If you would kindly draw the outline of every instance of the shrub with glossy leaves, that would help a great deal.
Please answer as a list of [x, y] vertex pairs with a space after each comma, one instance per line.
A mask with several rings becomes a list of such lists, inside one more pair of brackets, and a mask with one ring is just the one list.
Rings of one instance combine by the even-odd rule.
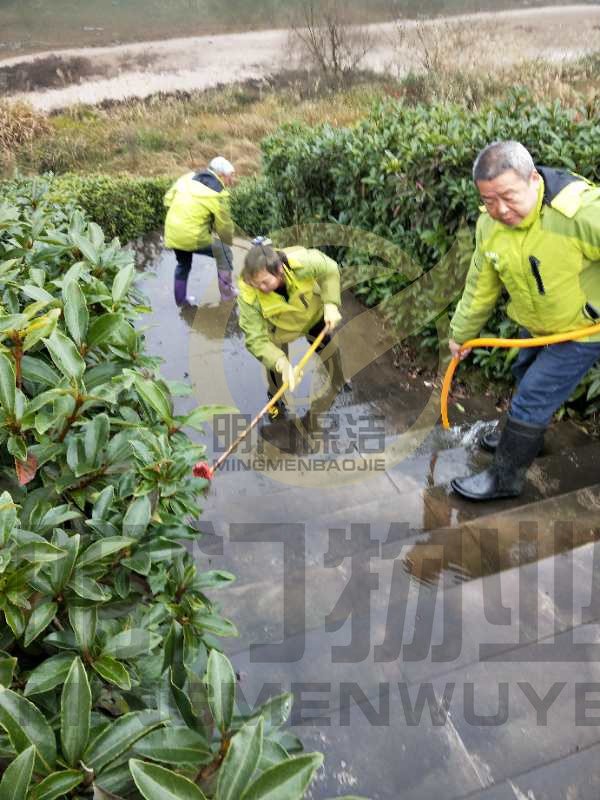
[[[367, 118], [351, 128], [336, 129], [326, 125], [315, 128], [297, 125], [284, 127], [263, 142], [263, 175], [258, 185], [260, 198], [270, 197], [270, 204], [260, 203], [266, 214], [259, 231], [253, 205], [234, 201], [232, 206], [237, 223], [251, 234], [272, 232], [294, 225], [315, 222], [333, 222], [378, 235], [401, 247], [424, 270], [430, 269], [451, 249], [463, 221], [474, 229], [480, 202], [471, 178], [472, 163], [479, 150], [492, 140], [517, 139], [526, 145], [537, 163], [570, 169], [590, 179], [600, 181], [600, 124], [594, 103], [567, 109], [559, 103], [539, 104], [523, 89], [515, 89], [507, 100], [474, 110], [451, 104], [410, 107], [399, 102], [378, 103]], [[355, 290], [370, 306], [386, 300], [411, 282], [396, 274], [365, 282]], [[511, 352], [482, 352], [479, 364], [491, 378], [508, 374]], [[365, 254], [357, 250], [337, 253], [348, 264], [365, 261]], [[488, 332], [498, 335], [502, 312], [489, 321]], [[237, 190], [245, 197], [253, 187], [244, 181]], [[422, 310], [428, 308], [431, 298], [424, 296]], [[596, 379], [592, 392], [595, 398], [599, 392]], [[394, 322], [402, 323], [402, 319], [389, 315]]]
[[289, 714], [292, 699], [286, 694], [245, 715], [235, 713], [236, 678], [229, 660], [220, 652], [220, 640], [238, 633], [209, 595], [234, 579], [225, 571], [201, 571], [184, 543], [199, 536], [194, 523], [199, 515], [206, 481], [192, 477], [192, 465], [204, 455], [205, 447], [192, 443], [182, 428], [202, 429], [203, 422], [224, 407], [198, 407], [186, 415], [177, 414], [172, 397], [186, 388], [163, 380], [136, 324], [147, 309], [136, 283], [132, 256], [76, 211], [50, 203], [44, 181], [13, 185], [0, 207], [0, 535], [0, 796], [37, 800], [69, 797], [173, 799], [301, 798], [321, 760], [320, 754], [298, 755], [299, 741], [280, 729]]
[[142, 235], [162, 229], [165, 211], [162, 198], [172, 181], [168, 178], [134, 178], [127, 176], [85, 175], [85, 176], [66, 174], [55, 178], [51, 184], [50, 196], [61, 204], [75, 202], [83, 211], [88, 219], [101, 227], [108, 238], [118, 237], [124, 244]]

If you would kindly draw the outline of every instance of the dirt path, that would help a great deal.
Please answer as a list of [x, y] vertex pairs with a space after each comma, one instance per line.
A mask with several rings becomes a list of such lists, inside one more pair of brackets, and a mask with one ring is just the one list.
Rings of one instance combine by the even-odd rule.
[[[73, 49], [0, 60], [0, 86], [4, 85], [6, 97], [26, 100], [39, 110], [49, 111], [81, 103], [95, 104], [105, 100], [120, 100], [163, 92], [200, 90], [253, 78], [260, 78], [297, 64], [295, 56], [290, 50], [287, 30], [272, 30], [226, 35], [184, 38], [107, 47]], [[426, 47], [433, 56], [440, 45], [455, 48], [457, 63], [479, 63], [485, 58], [491, 63], [510, 63], [525, 58], [540, 57], [555, 60], [576, 57], [600, 48], [600, 5], [574, 5], [465, 15], [422, 23], [410, 21], [372, 25], [369, 30], [374, 43], [364, 65], [372, 70], [400, 75], [420, 64]]]

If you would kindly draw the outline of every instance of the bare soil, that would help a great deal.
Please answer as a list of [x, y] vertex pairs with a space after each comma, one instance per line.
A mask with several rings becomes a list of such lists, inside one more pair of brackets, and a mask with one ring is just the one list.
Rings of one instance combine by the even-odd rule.
[[[90, 104], [144, 97], [161, 92], [194, 91], [251, 79], [261, 80], [284, 69], [298, 67], [298, 53], [293, 52], [288, 30], [268, 30], [243, 33], [183, 38], [108, 47], [72, 49], [0, 60], [0, 86], [7, 97], [27, 100], [37, 110], [50, 111], [79, 104]], [[455, 53], [457, 65], [503, 65], [536, 58], [558, 61], [575, 58], [600, 49], [600, 5], [574, 5], [465, 15], [422, 22], [412, 20], [372, 25], [368, 27], [373, 44], [362, 67], [377, 72], [401, 76], [411, 69], [430, 68], [443, 50]]]

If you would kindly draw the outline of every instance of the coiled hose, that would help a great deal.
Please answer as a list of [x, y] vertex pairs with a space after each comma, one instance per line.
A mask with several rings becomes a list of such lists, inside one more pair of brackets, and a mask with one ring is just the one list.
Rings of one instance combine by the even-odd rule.
[[[461, 350], [480, 347], [523, 348], [536, 347], [580, 339], [600, 332], [600, 322], [584, 328], [564, 333], [530, 338], [506, 339], [491, 337], [476, 338], [468, 341], [461, 345]], [[441, 412], [443, 427], [447, 430], [450, 426], [448, 416], [448, 399], [453, 378], [456, 369], [461, 360], [459, 356], [454, 356], [448, 366], [444, 378], [441, 395]]]

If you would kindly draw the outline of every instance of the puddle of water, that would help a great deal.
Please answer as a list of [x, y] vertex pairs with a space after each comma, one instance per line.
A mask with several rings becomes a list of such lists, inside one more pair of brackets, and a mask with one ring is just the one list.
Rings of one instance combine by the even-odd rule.
[[[161, 373], [167, 380], [190, 381], [194, 397], [176, 399], [177, 412], [182, 413], [197, 404], [234, 405], [243, 415], [254, 416], [267, 402], [267, 384], [265, 372], [260, 364], [245, 348], [234, 304], [220, 302], [214, 260], [195, 255], [187, 292], [196, 299], [197, 306], [179, 309], [175, 306], [172, 287], [175, 259], [172, 253], [163, 249], [159, 237], [149, 237], [136, 244], [136, 263], [143, 276], [139, 286], [147, 297], [152, 310], [143, 320], [148, 351], [163, 358]], [[287, 397], [291, 418], [270, 426], [273, 443], [289, 442], [283, 449], [300, 454], [307, 453], [306, 437], [302, 436], [302, 419], [306, 422], [311, 396], [318, 396], [328, 385], [324, 368], [318, 356], [312, 359], [305, 369], [303, 378], [293, 395]], [[376, 395], [378, 386], [364, 385], [359, 379], [360, 390], [341, 392], [335, 400], [335, 409], [352, 406], [358, 416], [382, 415], [375, 399], [369, 400], [366, 395]], [[296, 364], [309, 345], [303, 338], [290, 345], [290, 359]], [[245, 250], [234, 247], [235, 274], [239, 274]], [[294, 446], [294, 431], [300, 434]], [[355, 311], [363, 309], [357, 304]]]
[[[589, 502], [557, 505], [547, 510], [521, 511], [520, 517], [510, 513], [511, 504], [467, 508], [447, 492], [446, 485], [449, 477], [475, 470], [490, 460], [475, 447], [480, 435], [495, 423], [479, 422], [446, 429], [435, 425], [415, 453], [415, 472], [390, 473], [401, 495], [421, 489], [422, 529], [431, 531], [404, 553], [403, 566], [412, 579], [424, 584], [459, 583], [563, 552], [598, 538], [597, 511], [591, 512]], [[178, 310], [173, 301], [172, 284], [175, 261], [172, 253], [163, 250], [159, 239], [147, 239], [138, 250], [138, 268], [143, 275], [141, 285], [153, 309], [144, 320], [148, 351], [163, 358], [162, 374], [169, 380], [190, 381], [194, 396], [176, 399], [177, 410], [182, 413], [198, 404], [236, 405], [242, 414], [253, 416], [266, 402], [266, 379], [261, 365], [246, 350], [233, 305], [220, 303], [213, 259], [196, 257], [190, 278], [189, 292], [197, 297], [198, 308]], [[426, 405], [428, 394], [419, 384], [406, 384], [406, 373], [390, 368], [391, 356], [387, 354], [353, 379], [353, 392], [339, 397], [333, 408], [344, 425], [346, 414], [380, 419], [384, 408], [386, 434], [394, 436], [407, 428], [407, 410]], [[263, 427], [261, 436], [269, 446], [302, 456], [311, 454], [311, 440], [299, 422], [307, 412], [311, 392], [323, 384], [318, 357], [309, 366], [294, 400], [296, 417]], [[345, 318], [361, 312], [363, 307], [350, 295], [344, 305]], [[207, 424], [207, 433], [199, 438], [207, 444], [209, 458], [215, 449], [216, 433]], [[248, 475], [249, 484], [260, 497], [265, 474]], [[297, 361], [308, 345], [300, 340], [291, 347], [292, 361]], [[574, 528], [554, 531], [554, 519], [572, 519]], [[234, 263], [238, 272], [245, 250], [234, 248]], [[346, 432], [340, 441], [353, 452], [357, 450]], [[478, 514], [487, 517], [482, 530], [471, 521]], [[517, 503], [540, 499], [544, 493], [538, 493]], [[334, 488], [329, 502], [335, 510], [336, 501]], [[305, 501], [311, 504], [310, 486]], [[560, 492], [547, 490], [546, 495]]]
[[579, 497], [569, 497], [562, 505], [554, 504], [548, 508], [526, 509], [491, 516], [480, 525], [474, 524], [435, 530], [427, 533], [403, 554], [402, 563], [406, 572], [419, 583], [432, 586], [456, 584], [497, 573], [564, 553], [586, 544], [600, 539], [600, 525], [597, 515], [589, 511]]

